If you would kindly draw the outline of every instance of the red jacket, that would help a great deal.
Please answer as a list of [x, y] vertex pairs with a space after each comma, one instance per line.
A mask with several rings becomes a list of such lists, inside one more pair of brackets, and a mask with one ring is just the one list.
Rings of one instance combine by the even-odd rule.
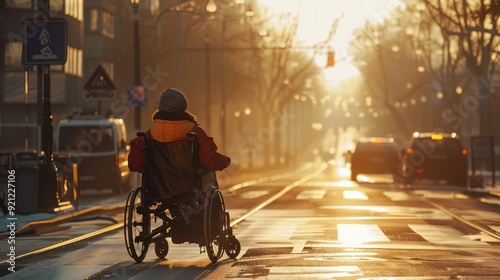
[[[212, 137], [209, 137], [203, 129], [191, 121], [187, 120], [176, 120], [154, 119], [151, 129], [146, 132], [147, 136], [161, 142], [172, 142], [182, 140], [191, 141], [186, 138], [187, 133], [192, 132], [196, 133], [199, 144], [199, 152], [200, 162], [203, 167], [212, 171], [221, 170], [229, 166], [231, 162], [230, 158], [217, 152], [217, 147]], [[144, 145], [144, 136], [134, 138], [130, 142], [131, 149], [128, 158], [128, 166], [131, 171], [140, 171], [142, 168], [146, 159], [146, 156], [142, 149]]]

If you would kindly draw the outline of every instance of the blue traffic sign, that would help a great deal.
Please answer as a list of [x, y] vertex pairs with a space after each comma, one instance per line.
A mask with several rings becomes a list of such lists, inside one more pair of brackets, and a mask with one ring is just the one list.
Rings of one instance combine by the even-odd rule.
[[61, 18], [51, 18], [46, 20], [28, 19], [24, 22], [23, 33], [24, 31], [24, 40], [22, 58], [22, 64], [27, 65], [56, 64], [65, 64], [67, 57], [67, 23], [65, 19]]
[[147, 90], [144, 86], [140, 85], [138, 86], [131, 87], [127, 89], [127, 101], [129, 105], [129, 106], [134, 107], [145, 105], [147, 100]]
[[493, 159], [494, 157], [493, 138], [487, 136], [483, 137], [477, 136], [473, 136], [475, 137], [471, 137], [471, 155], [472, 159]]

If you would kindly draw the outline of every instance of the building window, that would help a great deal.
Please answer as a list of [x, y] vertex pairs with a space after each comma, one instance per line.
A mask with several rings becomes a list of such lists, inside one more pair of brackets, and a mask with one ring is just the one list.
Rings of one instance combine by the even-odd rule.
[[89, 22], [90, 26], [89, 27], [90, 31], [97, 31], [99, 27], [99, 10], [95, 9], [91, 9], [90, 14], [90, 18]]
[[159, 13], [160, 9], [160, 4], [158, 0], [150, 0], [149, 7], [150, 7], [150, 11], [151, 15], [157, 15]]
[[22, 47], [22, 42], [8, 42], [6, 43], [5, 56], [5, 67], [8, 68], [18, 68], [22, 67], [21, 61]]
[[102, 35], [112, 39], [114, 39], [115, 27], [115, 18], [113, 14], [109, 12], [96, 9], [90, 9], [90, 18], [87, 25], [88, 31], [100, 32]]
[[112, 38], [114, 38], [114, 17], [111, 13], [107, 11], [103, 11], [102, 13], [103, 17], [102, 24], [102, 34], [107, 37]]
[[64, 68], [65, 69], [65, 73], [76, 76], [81, 77], [83, 76], [82, 58], [83, 54], [81, 49], [73, 48], [75, 47], [68, 46], [67, 55], [67, 61]]
[[71, 16], [80, 21], [84, 20], [83, 19], [83, 1], [79, 0], [66, 0], [65, 3], [65, 14]]
[[32, 0], [7, 0], [5, 4], [6, 8], [15, 9], [32, 9]]
[[113, 82], [114, 78], [114, 63], [109, 61], [102, 61], [102, 63], [101, 65], [105, 70], [108, 75]]

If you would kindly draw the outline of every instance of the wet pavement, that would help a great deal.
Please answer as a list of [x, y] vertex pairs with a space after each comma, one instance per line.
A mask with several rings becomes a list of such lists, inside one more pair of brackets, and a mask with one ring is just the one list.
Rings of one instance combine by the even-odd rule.
[[[70, 221], [103, 214], [109, 211], [124, 208], [126, 195], [124, 199], [111, 200], [96, 206], [88, 205], [83, 205], [76, 211], [71, 207], [62, 208], [50, 213], [36, 213], [25, 215], [17, 214], [11, 217], [0, 213], [0, 239], [6, 238], [12, 230], [9, 225], [15, 224], [15, 230], [16, 234], [34, 233], [38, 228], [70, 222]], [[496, 173], [495, 185], [492, 184], [492, 178], [491, 174], [483, 175], [483, 183], [481, 187], [474, 187], [466, 186], [463, 193], [470, 196], [485, 196], [500, 197], [500, 172]], [[224, 179], [232, 174], [222, 174], [218, 175], [219, 183], [222, 190], [246, 181], [258, 178], [258, 174], [261, 177], [271, 176], [277, 174], [275, 171], [259, 172], [235, 172], [230, 180]], [[278, 173], [284, 173], [288, 170], [286, 169]]]

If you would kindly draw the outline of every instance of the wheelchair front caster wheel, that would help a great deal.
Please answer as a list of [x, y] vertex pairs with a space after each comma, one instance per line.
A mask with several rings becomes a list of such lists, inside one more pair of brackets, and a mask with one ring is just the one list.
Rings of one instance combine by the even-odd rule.
[[163, 239], [162, 239], [155, 242], [155, 252], [158, 258], [163, 259], [167, 256], [169, 248], [169, 246], [167, 240]]
[[238, 239], [237, 240], [235, 236], [230, 236], [226, 242], [225, 251], [229, 258], [236, 259], [236, 258], [239, 254], [241, 250], [241, 245]]

